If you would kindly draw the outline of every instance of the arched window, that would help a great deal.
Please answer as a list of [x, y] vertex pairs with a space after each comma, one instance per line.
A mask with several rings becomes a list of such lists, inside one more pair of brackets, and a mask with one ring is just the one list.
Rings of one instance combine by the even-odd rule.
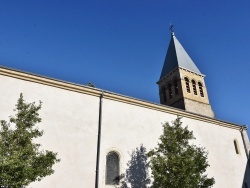
[[237, 140], [235, 138], [234, 143], [234, 145], [236, 154], [239, 154], [239, 149]]
[[171, 99], [172, 97], [172, 92], [171, 88], [172, 86], [170, 82], [168, 85], [169, 98]]
[[189, 80], [186, 76], [184, 79], [186, 84], [186, 89], [188, 93], [190, 93], [190, 89]]
[[167, 101], [166, 94], [166, 88], [164, 87], [163, 86], [162, 91], [161, 89], [163, 103], [165, 103]]
[[196, 84], [196, 83], [193, 79], [192, 81], [193, 91], [195, 95], [197, 95]]
[[116, 152], [112, 151], [113, 152], [109, 152], [106, 157], [106, 181], [105, 181], [107, 185], [118, 185], [119, 183], [119, 166], [120, 160], [118, 154]]
[[179, 92], [178, 87], [177, 79], [174, 79], [173, 83], [174, 83], [175, 96], [176, 94], [177, 96]]
[[204, 97], [203, 88], [202, 84], [200, 83], [202, 82], [198, 82], [198, 85], [201, 97]]

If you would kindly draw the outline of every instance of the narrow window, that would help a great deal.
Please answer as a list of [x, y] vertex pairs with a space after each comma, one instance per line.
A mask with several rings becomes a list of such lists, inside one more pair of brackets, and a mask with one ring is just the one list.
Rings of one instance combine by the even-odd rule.
[[192, 81], [193, 91], [195, 95], [197, 95], [196, 84], [196, 83], [193, 79]]
[[169, 82], [168, 87], [169, 97], [171, 100], [172, 96], [172, 92], [171, 88], [172, 86]]
[[239, 153], [238, 143], [237, 140], [234, 140], [234, 145], [236, 154], [240, 154]]
[[112, 151], [111, 153], [110, 151], [106, 157], [106, 184], [109, 185], [118, 185], [119, 183], [119, 157], [117, 153]]
[[163, 103], [166, 103], [167, 100], [166, 95], [166, 88], [164, 86], [162, 89], [162, 93]]
[[184, 79], [186, 84], [186, 89], [189, 94], [190, 92], [190, 90], [189, 79], [185, 77]]
[[174, 83], [175, 95], [178, 95], [179, 92], [178, 87], [177, 79], [174, 79]]
[[199, 89], [201, 97], [204, 97], [203, 88], [201, 82], [198, 82]]

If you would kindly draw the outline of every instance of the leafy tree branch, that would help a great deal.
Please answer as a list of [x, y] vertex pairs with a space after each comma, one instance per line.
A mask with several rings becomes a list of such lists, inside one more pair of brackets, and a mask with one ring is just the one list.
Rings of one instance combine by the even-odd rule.
[[57, 157], [57, 153], [51, 151], [45, 150], [40, 150], [41, 145], [33, 142], [35, 138], [41, 137], [43, 135], [43, 131], [40, 131], [36, 126], [36, 124], [40, 123], [41, 119], [38, 113], [42, 105], [41, 101], [38, 106], [34, 103], [26, 103], [23, 98], [21, 93], [17, 102], [16, 107], [14, 110], [16, 112], [15, 116], [11, 116], [8, 122], [4, 120], [1, 120], [0, 125], [0, 185], [1, 188], [16, 188], [25, 187], [31, 183], [35, 181], [40, 181], [44, 177], [50, 175], [54, 173], [52, 167], [55, 163], [60, 161]]

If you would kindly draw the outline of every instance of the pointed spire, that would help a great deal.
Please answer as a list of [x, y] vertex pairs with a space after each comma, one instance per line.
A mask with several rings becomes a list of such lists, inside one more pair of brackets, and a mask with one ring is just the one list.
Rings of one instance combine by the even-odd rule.
[[179, 67], [187, 70], [200, 75], [203, 75], [196, 66], [195, 64], [175, 36], [173, 30], [173, 24], [170, 24], [171, 38], [170, 42], [166, 56], [164, 64], [160, 78], [160, 80], [176, 68]]

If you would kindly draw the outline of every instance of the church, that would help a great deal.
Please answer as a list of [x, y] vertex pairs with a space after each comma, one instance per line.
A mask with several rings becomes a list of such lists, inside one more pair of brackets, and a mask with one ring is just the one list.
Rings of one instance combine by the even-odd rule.
[[27, 102], [42, 101], [43, 105], [40, 114], [42, 121], [39, 125], [40, 129], [44, 130], [44, 135], [38, 140], [44, 149], [53, 151], [58, 153], [58, 157], [61, 161], [53, 166], [55, 173], [37, 182], [32, 183], [29, 187], [36, 188], [60, 188], [64, 187], [87, 188], [99, 187], [104, 188], [111, 188], [119, 186], [120, 181], [115, 178], [126, 172], [133, 151], [143, 145], [147, 151], [156, 147], [159, 137], [162, 133], [162, 123], [174, 121], [178, 115], [182, 118], [183, 125], [193, 132], [195, 139], [194, 144], [204, 147], [208, 152], [208, 161], [210, 166], [207, 170], [208, 177], [214, 177], [215, 183], [213, 187], [218, 188], [245, 188], [250, 187], [250, 166], [248, 162], [250, 146], [246, 127], [217, 119], [210, 104], [204, 76], [200, 71], [176, 37], [173, 31], [171, 31], [171, 38], [158, 83], [160, 104], [150, 102], [99, 89], [89, 85], [82, 85], [4, 67], [0, 67], [1, 96], [0, 101], [0, 120], [7, 120], [9, 116], [14, 114], [13, 110], [21, 92]]

